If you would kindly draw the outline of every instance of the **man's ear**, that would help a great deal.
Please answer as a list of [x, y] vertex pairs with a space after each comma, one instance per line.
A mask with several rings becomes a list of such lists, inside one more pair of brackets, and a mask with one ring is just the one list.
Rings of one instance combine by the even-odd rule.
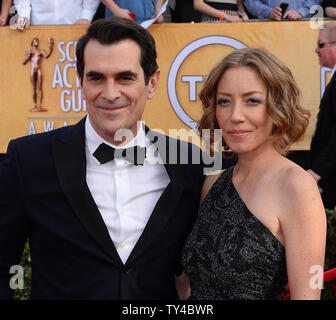
[[156, 90], [157, 89], [160, 77], [160, 69], [158, 69], [150, 78], [148, 84], [148, 90], [147, 99], [151, 99], [155, 96]]

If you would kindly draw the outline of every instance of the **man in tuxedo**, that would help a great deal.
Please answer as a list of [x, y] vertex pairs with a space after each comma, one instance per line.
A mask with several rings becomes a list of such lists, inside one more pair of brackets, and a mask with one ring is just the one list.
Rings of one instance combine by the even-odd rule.
[[133, 21], [122, 18], [113, 18], [94, 22], [78, 42], [76, 50], [78, 75], [86, 101], [88, 116], [74, 125], [48, 132], [16, 139], [9, 143], [6, 158], [0, 164], [0, 299], [10, 298], [12, 294], [9, 284], [11, 266], [18, 265], [24, 244], [28, 237], [30, 245], [32, 272], [31, 299], [177, 299], [174, 279], [181, 272], [179, 263], [180, 251], [197, 213], [200, 191], [203, 180], [203, 171], [199, 161], [195, 165], [195, 154], [201, 156], [198, 148], [186, 142], [179, 141], [152, 131], [140, 122], [147, 99], [153, 98], [158, 85], [160, 71], [156, 62], [156, 52], [154, 40], [149, 32]]
[[[308, 170], [319, 184], [322, 198], [325, 207], [329, 209], [336, 209], [336, 121], [336, 74], [335, 71], [332, 77], [324, 92], [320, 105], [320, 109], [318, 114], [315, 132], [312, 139], [310, 152], [311, 162], [311, 168]], [[316, 52], [319, 58], [320, 65], [335, 70], [336, 62], [336, 23], [326, 23], [319, 32]]]

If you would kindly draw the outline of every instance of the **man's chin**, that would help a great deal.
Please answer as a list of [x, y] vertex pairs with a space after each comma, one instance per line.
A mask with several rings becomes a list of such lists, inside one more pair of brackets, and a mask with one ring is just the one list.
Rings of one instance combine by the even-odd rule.
[[319, 57], [319, 63], [321, 67], [331, 68], [322, 60], [322, 58]]
[[105, 136], [109, 138], [106, 140], [116, 145], [123, 144], [133, 139], [134, 139], [134, 133], [129, 128], [125, 128], [125, 126], [121, 125], [118, 126], [110, 127], [105, 130]]

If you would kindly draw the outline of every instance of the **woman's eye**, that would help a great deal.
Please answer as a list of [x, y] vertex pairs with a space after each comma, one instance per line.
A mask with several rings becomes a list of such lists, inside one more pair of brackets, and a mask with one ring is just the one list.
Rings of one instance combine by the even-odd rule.
[[217, 101], [217, 105], [226, 105], [230, 103], [230, 100], [226, 98], [219, 98]]
[[253, 104], [257, 104], [261, 103], [261, 100], [256, 98], [249, 98], [248, 101], [248, 103]]

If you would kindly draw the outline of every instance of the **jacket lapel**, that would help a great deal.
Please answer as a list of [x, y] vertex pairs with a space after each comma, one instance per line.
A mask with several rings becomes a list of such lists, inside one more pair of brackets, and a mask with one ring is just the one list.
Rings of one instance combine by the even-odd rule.
[[68, 128], [67, 135], [63, 137], [56, 138], [53, 142], [53, 154], [57, 173], [61, 187], [66, 197], [80, 221], [86, 228], [91, 235], [101, 246], [104, 250], [113, 260], [118, 266], [122, 266], [123, 264], [119, 256], [109, 235], [108, 231], [86, 183], [86, 165], [85, 142], [85, 117], [76, 125]]
[[155, 133], [151, 133], [146, 126], [146, 134], [156, 145], [161, 158], [164, 162], [168, 175], [171, 180], [170, 182], [159, 199], [144, 230], [125, 264], [128, 265], [135, 261], [149, 246], [159, 235], [162, 231], [170, 218], [174, 213], [180, 199], [181, 199], [184, 189], [184, 175], [183, 166], [175, 164], [168, 164], [169, 154], [168, 150], [169, 146], [169, 137]]
[[330, 111], [326, 109], [326, 106], [330, 104], [325, 100], [330, 99], [330, 94], [328, 94], [329, 90], [333, 90], [332, 89], [334, 85], [334, 82], [336, 82], [336, 72], [335, 72], [329, 82], [325, 89], [323, 96], [320, 103], [320, 109], [318, 114], [317, 117], [316, 128], [315, 126], [314, 134], [319, 131], [322, 122], [323, 122], [322, 118], [329, 117], [328, 112]]

